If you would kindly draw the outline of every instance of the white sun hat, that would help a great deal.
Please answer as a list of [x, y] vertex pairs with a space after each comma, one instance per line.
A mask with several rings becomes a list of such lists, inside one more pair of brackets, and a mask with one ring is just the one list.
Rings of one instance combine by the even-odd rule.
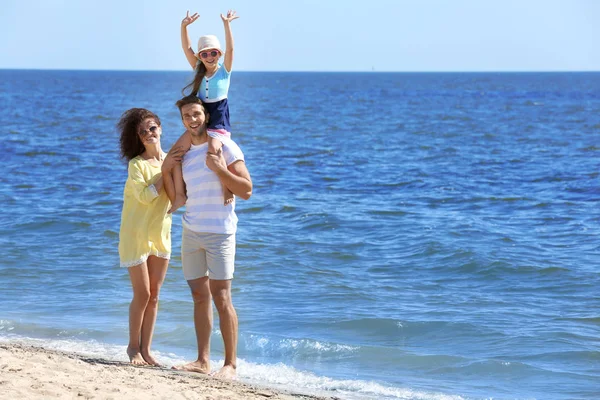
[[207, 50], [214, 49], [218, 50], [222, 54], [223, 54], [220, 43], [218, 39], [215, 35], [206, 35], [200, 37], [198, 43], [198, 50], [196, 54], [200, 53]]

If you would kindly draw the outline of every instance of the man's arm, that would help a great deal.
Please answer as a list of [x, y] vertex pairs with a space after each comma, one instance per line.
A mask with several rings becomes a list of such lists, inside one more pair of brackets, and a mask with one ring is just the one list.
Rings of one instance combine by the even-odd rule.
[[238, 160], [227, 166], [221, 151], [217, 154], [207, 153], [206, 164], [211, 170], [217, 174], [223, 185], [227, 187], [233, 194], [246, 200], [250, 198], [252, 194], [252, 183], [250, 175], [245, 163], [243, 160]]

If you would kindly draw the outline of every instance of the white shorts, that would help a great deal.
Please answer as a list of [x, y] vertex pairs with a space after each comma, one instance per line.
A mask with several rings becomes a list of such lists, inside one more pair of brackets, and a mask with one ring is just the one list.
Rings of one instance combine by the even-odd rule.
[[181, 251], [183, 273], [186, 280], [193, 280], [207, 276], [211, 279], [216, 280], [233, 280], [236, 244], [235, 234], [224, 234], [202, 233], [194, 232], [184, 227], [183, 229]]

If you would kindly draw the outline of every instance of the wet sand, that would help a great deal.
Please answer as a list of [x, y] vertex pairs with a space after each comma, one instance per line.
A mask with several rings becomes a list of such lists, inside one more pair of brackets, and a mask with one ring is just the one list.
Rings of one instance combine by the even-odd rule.
[[310, 400], [331, 400], [335, 397], [321, 397], [296, 393], [290, 393], [229, 380], [222, 380], [199, 374], [155, 367], [135, 367], [127, 363], [87, 357], [76, 354], [16, 344], [0, 344], [0, 399], [38, 399], [61, 398], [94, 399], [162, 399], [251, 400], [255, 399]]

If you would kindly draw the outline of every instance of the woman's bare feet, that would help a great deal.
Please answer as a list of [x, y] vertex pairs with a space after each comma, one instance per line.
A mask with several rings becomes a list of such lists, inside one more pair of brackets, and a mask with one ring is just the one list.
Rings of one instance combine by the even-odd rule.
[[204, 374], [209, 374], [210, 372], [210, 363], [206, 363], [198, 361], [195, 361], [190, 363], [179, 366], [175, 366], [171, 369], [182, 371], [194, 372]]
[[150, 353], [149, 351], [142, 351], [141, 354], [146, 363], [152, 366], [156, 366], [159, 367], [161, 366], [154, 358]]
[[142, 355], [139, 350], [140, 349], [135, 349], [129, 346], [128, 345], [127, 351], [130, 361], [133, 365], [147, 365], [147, 363], [142, 356]]
[[224, 365], [220, 370], [210, 375], [212, 376], [219, 379], [226, 379], [235, 380], [237, 377], [236, 368], [231, 365]]

